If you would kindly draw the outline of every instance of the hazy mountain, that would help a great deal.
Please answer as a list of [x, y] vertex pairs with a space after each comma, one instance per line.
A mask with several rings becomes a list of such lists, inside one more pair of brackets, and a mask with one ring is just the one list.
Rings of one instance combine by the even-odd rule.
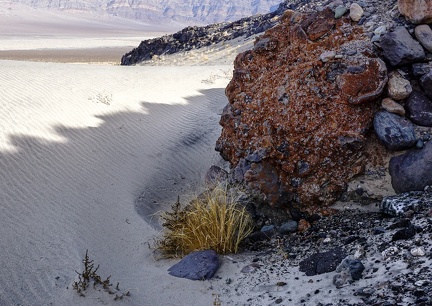
[[149, 21], [153, 23], [165, 22], [171, 20], [191, 24], [206, 24], [224, 21], [231, 21], [239, 19], [243, 17], [261, 13], [267, 13], [276, 9], [282, 0], [173, 0], [9, 0], [8, 3], [18, 3], [27, 5], [33, 8], [39, 8], [66, 11], [75, 12], [88, 12], [98, 14], [108, 14], [126, 18], [144, 21]]

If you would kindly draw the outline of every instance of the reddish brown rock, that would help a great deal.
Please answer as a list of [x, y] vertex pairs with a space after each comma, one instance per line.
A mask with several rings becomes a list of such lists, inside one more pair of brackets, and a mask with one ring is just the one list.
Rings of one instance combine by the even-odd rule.
[[[238, 55], [235, 61], [233, 77], [225, 91], [230, 103], [225, 108], [220, 120], [223, 130], [215, 148], [231, 163], [233, 178], [239, 181], [244, 181], [254, 190], [259, 191], [270, 204], [275, 206], [298, 202], [304, 206], [330, 204], [339, 196], [350, 179], [363, 171], [365, 161], [363, 151], [367, 132], [371, 127], [374, 113], [380, 107], [377, 101], [387, 81], [387, 75], [384, 63], [374, 55], [373, 48], [359, 26], [352, 26], [349, 18], [334, 19], [332, 11], [324, 10], [323, 12], [304, 15], [288, 11], [283, 17], [280, 25], [269, 30], [256, 41], [254, 49]], [[326, 51], [334, 51], [338, 56], [324, 63], [319, 58]]]
[[300, 221], [299, 219], [297, 230], [300, 232], [304, 232], [308, 230], [311, 226], [309, 222], [307, 220], [303, 219], [301, 219]]
[[432, 23], [432, 0], [398, 0], [398, 8], [401, 14], [405, 16], [409, 21], [415, 24], [426, 23]]

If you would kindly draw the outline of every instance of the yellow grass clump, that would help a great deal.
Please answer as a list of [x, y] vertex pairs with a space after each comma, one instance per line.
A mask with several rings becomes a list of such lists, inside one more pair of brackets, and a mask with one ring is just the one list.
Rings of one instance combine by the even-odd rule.
[[194, 251], [211, 249], [220, 254], [237, 253], [240, 242], [250, 234], [253, 229], [253, 222], [249, 214], [244, 207], [239, 207], [235, 199], [227, 194], [227, 188], [219, 186], [199, 197], [189, 205], [182, 210], [180, 206], [179, 199], [172, 207], [172, 212], [165, 212], [162, 216], [165, 231], [162, 238], [156, 241], [156, 248], [161, 252], [163, 257], [181, 257]]

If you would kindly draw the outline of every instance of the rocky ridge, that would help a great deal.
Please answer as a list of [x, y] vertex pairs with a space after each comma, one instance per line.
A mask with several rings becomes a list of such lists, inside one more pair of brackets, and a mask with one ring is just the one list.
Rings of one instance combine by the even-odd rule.
[[238, 21], [214, 24], [202, 27], [196, 26], [187, 27], [176, 33], [152, 39], [142, 41], [138, 47], [123, 55], [121, 61], [121, 65], [131, 65], [138, 64], [144, 61], [151, 60], [154, 56], [167, 55], [197, 49], [217, 44], [221, 42], [230, 41], [240, 37], [249, 37], [261, 33], [277, 24], [280, 15], [282, 11], [281, 7], [274, 12], [263, 15], [242, 18]]
[[[172, 54], [214, 45], [220, 42], [228, 42], [239, 37], [254, 39], [254, 35], [261, 34], [266, 30], [278, 24], [279, 19], [287, 9], [303, 12], [322, 10], [327, 6], [334, 8], [348, 6], [348, 1], [333, 1], [329, 0], [317, 1], [291, 0], [284, 0], [273, 12], [261, 15], [248, 17], [232, 22], [212, 24], [203, 27], [195, 26], [187, 27], [180, 31], [174, 34], [152, 39], [142, 41], [139, 46], [123, 56], [121, 61], [122, 65], [126, 65], [143, 64], [155, 56]], [[373, 41], [379, 38], [380, 34], [393, 26], [397, 24], [407, 24], [397, 9], [396, 0], [377, 2], [364, 1], [359, 3], [365, 8], [359, 20], [358, 24], [363, 26], [364, 30]]]
[[276, 9], [281, 0], [264, 0], [252, 1], [238, 0], [234, 1], [226, 0], [222, 1], [212, 0], [193, 0], [186, 3], [184, 1], [172, 0], [159, 1], [139, 0], [121, 1], [123, 0], [72, 0], [74, 1], [64, 0], [49, 1], [45, 0], [16, 0], [10, 2], [24, 4], [33, 8], [42, 9], [59, 10], [64, 12], [79, 13], [81, 12], [99, 15], [107, 14], [124, 18], [154, 23], [162, 23], [175, 21], [184, 24], [206, 24], [227, 21], [232, 21], [237, 20], [243, 17], [261, 13], [267, 13]]

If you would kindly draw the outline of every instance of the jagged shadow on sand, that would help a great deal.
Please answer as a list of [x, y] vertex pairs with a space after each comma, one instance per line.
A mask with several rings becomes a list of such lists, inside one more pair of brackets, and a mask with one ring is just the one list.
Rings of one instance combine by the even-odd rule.
[[127, 225], [131, 216], [128, 211], [137, 212], [145, 220], [157, 224], [152, 215], [163, 208], [161, 203], [201, 185], [205, 171], [213, 164], [221, 161], [214, 149], [215, 142], [220, 133], [218, 122], [220, 113], [226, 102], [223, 88], [201, 90], [199, 95], [186, 98], [187, 103], [172, 105], [147, 102], [140, 102], [146, 112], [122, 111], [97, 117], [102, 121], [98, 127], [76, 128], [61, 126], [54, 127], [55, 134], [65, 140], [57, 142], [26, 135], [10, 135], [9, 139], [16, 152], [0, 152], [0, 223], [2, 224], [0, 246], [3, 251], [0, 257], [1, 272], [0, 305], [43, 305], [49, 303], [59, 290], [67, 286], [82, 257], [81, 251], [90, 248], [98, 252], [109, 252], [118, 227]]

